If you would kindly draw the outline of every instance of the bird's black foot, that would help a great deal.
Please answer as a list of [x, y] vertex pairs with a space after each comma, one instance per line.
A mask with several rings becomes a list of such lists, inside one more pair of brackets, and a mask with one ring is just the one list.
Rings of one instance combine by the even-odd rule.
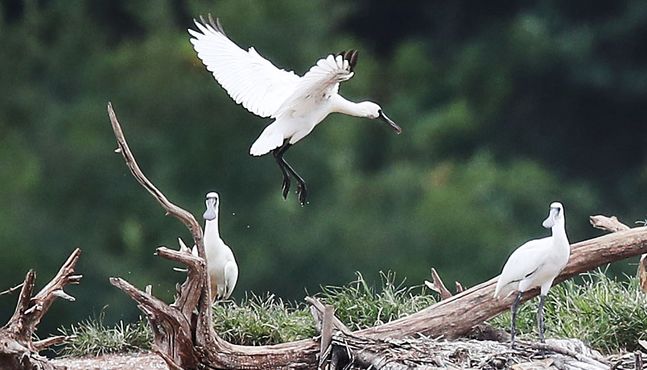
[[300, 181], [297, 186], [297, 192], [299, 201], [302, 206], [305, 205], [307, 198], [308, 191], [305, 182]]
[[291, 184], [290, 179], [288, 176], [284, 176], [282, 186], [282, 194], [284, 199], [288, 199], [287, 198], [290, 188]]

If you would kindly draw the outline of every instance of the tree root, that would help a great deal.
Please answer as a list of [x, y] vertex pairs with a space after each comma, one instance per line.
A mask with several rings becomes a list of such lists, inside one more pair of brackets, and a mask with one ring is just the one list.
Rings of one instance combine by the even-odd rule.
[[52, 280], [32, 298], [32, 294], [35, 282], [36, 274], [32, 269], [27, 273], [22, 286], [14, 314], [5, 326], [0, 329], [0, 369], [22, 369], [26, 370], [37, 369], [51, 370], [57, 368], [45, 358], [38, 355], [40, 350], [62, 343], [68, 338], [64, 336], [57, 336], [34, 342], [32, 341], [33, 335], [42, 318], [56, 298], [62, 298], [69, 301], [74, 301], [73, 297], [64, 292], [64, 287], [69, 284], [78, 284], [82, 276], [75, 274], [74, 270], [81, 252], [77, 247], [72, 253]]

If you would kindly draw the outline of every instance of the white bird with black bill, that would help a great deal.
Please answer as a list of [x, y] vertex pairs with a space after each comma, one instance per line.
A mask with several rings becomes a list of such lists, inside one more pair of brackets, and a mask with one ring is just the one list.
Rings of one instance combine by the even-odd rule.
[[[213, 192], [209, 192], [206, 196], [206, 210], [203, 215], [205, 222], [203, 242], [205, 250], [207, 269], [210, 280], [212, 301], [228, 299], [232, 293], [237, 282], [238, 276], [238, 268], [233, 254], [231, 250], [220, 237], [218, 221], [219, 205], [219, 197], [217, 193]], [[195, 245], [193, 248], [193, 254], [198, 255]]]
[[512, 318], [511, 329], [511, 347], [514, 348], [515, 332], [515, 324], [518, 307], [524, 293], [534, 288], [540, 287], [540, 299], [537, 314], [537, 319], [540, 341], [544, 343], [544, 305], [546, 296], [554, 280], [566, 265], [570, 255], [570, 245], [566, 234], [565, 225], [564, 206], [558, 202], [553, 202], [550, 206], [549, 215], [543, 223], [544, 228], [550, 228], [553, 234], [549, 237], [528, 241], [513, 252], [508, 259], [504, 266], [501, 274], [498, 278], [494, 298], [504, 298], [517, 291], [517, 295], [511, 307]]
[[226, 36], [219, 20], [209, 16], [209, 20], [194, 21], [198, 31], [189, 29], [193, 46], [203, 63], [234, 101], [260, 117], [268, 117], [274, 119], [263, 131], [252, 145], [249, 152], [252, 156], [263, 156], [271, 151], [283, 175], [282, 194], [286, 199], [290, 188], [290, 177], [297, 181], [297, 191], [299, 200], [302, 205], [306, 202], [308, 193], [305, 181], [283, 158], [287, 150], [310, 133], [313, 129], [331, 113], [337, 112], [353, 116], [374, 119], [381, 119], [399, 134], [402, 129], [385, 115], [380, 106], [370, 101], [355, 103], [344, 98], [338, 94], [339, 84], [352, 78], [359, 54], [354, 50], [344, 51], [321, 59], [302, 76], [298, 76], [294, 72], [280, 69], [264, 58], [251, 46], [247, 51], [240, 48]]

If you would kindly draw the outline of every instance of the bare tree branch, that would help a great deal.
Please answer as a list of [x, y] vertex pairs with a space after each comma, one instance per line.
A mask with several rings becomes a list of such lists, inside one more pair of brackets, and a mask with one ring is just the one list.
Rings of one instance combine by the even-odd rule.
[[599, 229], [606, 231], [613, 232], [629, 230], [630, 228], [626, 225], [618, 221], [617, 217], [613, 216], [609, 217], [601, 215], [596, 215], [594, 216], [590, 216], [590, 222], [593, 227]]
[[23, 283], [22, 283], [15, 286], [4, 291], [0, 292], [0, 296], [7, 294], [11, 294], [22, 287], [23, 285]]
[[[192, 214], [181, 208], [168, 200], [165, 195], [154, 186], [142, 172], [133, 155], [128, 145], [111, 103], [108, 103], [108, 111], [114, 133], [117, 141], [118, 147], [117, 152], [122, 154], [127, 166], [134, 177], [160, 204], [166, 211], [184, 223], [191, 233], [197, 246], [202, 240], [203, 232], [200, 226]], [[199, 250], [199, 256], [204, 257], [204, 249], [201, 254]]]
[[425, 285], [430, 289], [436, 292], [440, 295], [442, 301], [443, 300], [449, 298], [454, 295], [446, 288], [443, 282], [436, 270], [433, 266], [431, 269], [432, 281], [433, 282], [425, 281]]

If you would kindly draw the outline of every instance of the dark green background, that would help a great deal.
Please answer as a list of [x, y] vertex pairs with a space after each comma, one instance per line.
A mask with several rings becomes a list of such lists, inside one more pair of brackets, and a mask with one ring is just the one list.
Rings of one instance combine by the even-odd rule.
[[[246, 291], [269, 292], [298, 301], [321, 285], [348, 283], [358, 270], [374, 281], [380, 270], [393, 270], [410, 284], [422, 283], [434, 265], [448, 282], [458, 279], [468, 286], [496, 275], [511, 249], [531, 238], [548, 235], [540, 225], [552, 200], [564, 202], [569, 236], [573, 242], [600, 234], [587, 225], [589, 214], [614, 214], [629, 223], [645, 218], [647, 118], [647, 4], [643, 1], [409, 1], [81, 1], [6, 1], [0, 4], [0, 290], [19, 283], [29, 268], [37, 269], [39, 288], [49, 279], [75, 246], [84, 249], [77, 271], [85, 275], [81, 285], [67, 288], [78, 302], [57, 302], [43, 324], [41, 334], [98, 313], [107, 305], [108, 320], [136, 318], [136, 305], [108, 283], [109, 276], [122, 276], [141, 288], [152, 283], [154, 293], [168, 301], [183, 275], [152, 254], [158, 245], [177, 246], [176, 237], [191, 238], [180, 222], [164, 216], [160, 207], [132, 178], [118, 154], [105, 107], [112, 100], [134, 152], [145, 173], [171, 199], [200, 216], [206, 191], [221, 193], [221, 234], [237, 256], [241, 276], [233, 298], [240, 299]], [[253, 46], [265, 57], [300, 74], [326, 54], [352, 48], [361, 50], [355, 77], [340, 88], [350, 100], [375, 100], [404, 130], [399, 137], [378, 122], [333, 114], [286, 156], [310, 184], [310, 204], [300, 208], [293, 193], [286, 202], [280, 196], [281, 175], [271, 157], [251, 158], [247, 150], [269, 120], [258, 118], [233, 103], [198, 60], [187, 38], [193, 17], [210, 12], [220, 18], [229, 36], [242, 47]], [[0, 297], [0, 318], [8, 318], [15, 304], [16, 295]], [[634, 267], [625, 261], [613, 267], [611, 271], [632, 273]]]

